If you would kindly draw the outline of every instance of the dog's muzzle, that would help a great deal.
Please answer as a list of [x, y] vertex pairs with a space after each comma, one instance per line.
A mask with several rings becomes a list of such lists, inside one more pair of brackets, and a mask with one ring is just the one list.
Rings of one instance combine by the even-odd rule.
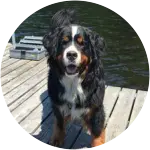
[[66, 70], [67, 74], [71, 75], [74, 74], [78, 73], [78, 62], [77, 61], [78, 57], [79, 57], [77, 52], [75, 51], [68, 51], [66, 54], [66, 56], [68, 60], [68, 65], [66, 66]]
[[65, 67], [66, 73], [69, 75], [74, 75], [79, 73], [79, 67], [81, 63], [81, 55], [80, 51], [77, 50], [75, 46], [71, 46], [69, 47], [64, 51], [63, 56], [63, 60]]

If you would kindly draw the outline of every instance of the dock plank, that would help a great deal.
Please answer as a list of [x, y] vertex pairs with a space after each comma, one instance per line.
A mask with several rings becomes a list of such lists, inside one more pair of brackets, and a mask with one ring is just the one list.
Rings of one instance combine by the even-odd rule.
[[[15, 110], [11, 112], [13, 116], [19, 123], [25, 118], [36, 108], [42, 103], [43, 103], [48, 96], [49, 95], [43, 92], [45, 92], [47, 89], [47, 85], [44, 86], [44, 87], [40, 89], [33, 95], [27, 100], [16, 108]], [[40, 94], [43, 93], [45, 94]]]
[[10, 54], [9, 50], [10, 52], [10, 49], [7, 50], [6, 49], [3, 55], [4, 56], [8, 55], [9, 54]]
[[3, 62], [1, 66], [1, 69], [5, 68], [17, 62], [18, 61], [20, 60], [18, 59], [11, 58], [9, 59], [8, 60]]
[[71, 149], [74, 143], [78, 137], [78, 136], [80, 133], [82, 129], [82, 127], [74, 124], [71, 124], [71, 126], [68, 131], [64, 140], [64, 145], [63, 143], [62, 148], [69, 149]]
[[9, 93], [4, 96], [7, 104], [9, 106], [14, 103], [17, 99], [22, 97], [23, 95], [29, 91], [35, 86], [47, 77], [47, 69], [45, 69], [41, 71], [37, 74], [25, 82], [18, 87], [20, 88], [16, 88], [14, 89]]
[[113, 108], [118, 96], [119, 96], [119, 93], [121, 89], [120, 87], [116, 87], [108, 86], [105, 91], [104, 102], [103, 101], [105, 113], [106, 117], [105, 115], [106, 118], [105, 121], [105, 125], [106, 124], [111, 113]]
[[9, 54], [9, 49], [6, 49], [3, 55], [3, 56], [7, 56], [5, 55]]
[[86, 147], [86, 148], [90, 148], [91, 146], [92, 137], [86, 133], [82, 131], [81, 133], [73, 145], [72, 149], [78, 149]]
[[29, 98], [34, 94], [41, 88], [45, 85], [47, 84], [47, 78], [46, 78], [40, 82], [36, 85], [32, 87], [29, 91], [23, 94], [23, 96], [22, 96], [12, 103], [13, 104], [9, 106], [9, 110], [12, 111], [25, 101]]
[[130, 124], [133, 122], [139, 113], [143, 106], [144, 101], [146, 97], [147, 93], [148, 92], [139, 90], [137, 93], [137, 94], [133, 108], [130, 121]]
[[106, 140], [107, 142], [114, 138], [120, 134], [125, 130], [128, 123], [128, 120], [132, 106], [135, 96], [136, 92], [136, 90], [129, 89], [123, 88], [119, 95], [119, 97], [114, 110], [109, 120], [108, 119], [108, 123], [106, 129]]
[[22, 74], [16, 78], [14, 79], [2, 86], [2, 90], [4, 95], [5, 95], [18, 86], [22, 83], [29, 79], [30, 78], [35, 75], [42, 70], [46, 68], [47, 68], [46, 61], [46, 60], [42, 62], [34, 67], [34, 68], [27, 71]]
[[25, 72], [30, 71], [28, 70], [34, 69], [32, 68], [41, 63], [41, 60], [40, 62], [38, 61], [30, 61], [21, 67], [19, 67], [19, 68], [4, 76], [1, 80], [1, 85], [3, 85], [7, 83], [17, 77]]
[[[41, 127], [40, 125], [36, 130], [31, 133], [31, 135], [38, 139], [39, 140], [45, 143], [48, 143], [49, 144], [53, 131], [54, 117], [53, 111], [45, 120], [45, 121], [41, 123]], [[71, 126], [70, 122], [68, 125], [67, 123], [66, 130], [66, 134], [70, 133], [69, 132], [69, 130]]]
[[37, 108], [28, 116], [23, 120], [20, 124], [23, 128], [24, 129], [29, 133], [33, 133], [41, 124], [48, 116], [48, 114], [49, 116], [51, 112], [52, 114], [52, 109], [51, 104], [49, 98], [46, 98], [46, 100], [44, 100], [44, 102], [37, 107], [39, 108]]
[[3, 56], [2, 61], [3, 62], [9, 59], [10, 59], [9, 54], [5, 54], [7, 55]]
[[29, 60], [20, 60], [16, 62], [17, 63], [12, 64], [6, 68], [1, 69], [1, 77], [2, 77], [11, 72], [19, 68], [21, 69], [23, 65], [24, 65], [29, 62], [31, 61]]
[[45, 118], [47, 119], [42, 123], [40, 127], [32, 133], [31, 134], [32, 136], [41, 141], [45, 143], [49, 143], [50, 139], [50, 138], [52, 135], [54, 120], [53, 114], [49, 114], [51, 115], [47, 117], [49, 118]]

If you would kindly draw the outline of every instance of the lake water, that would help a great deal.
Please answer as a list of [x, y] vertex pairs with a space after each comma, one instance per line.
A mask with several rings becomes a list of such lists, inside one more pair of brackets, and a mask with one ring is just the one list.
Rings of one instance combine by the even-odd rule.
[[148, 62], [146, 54], [143, 46], [138, 36], [131, 26], [123, 19], [118, 15], [110, 10], [101, 6], [95, 4], [84, 2], [61, 2], [63, 3], [54, 4], [44, 8], [40, 10], [33, 14], [28, 18], [18, 27], [16, 31], [17, 41], [21, 38], [26, 35], [35, 35], [42, 36], [48, 31], [50, 19], [55, 12], [63, 8], [74, 8], [78, 11], [77, 15], [82, 25], [86, 26], [91, 28], [97, 32], [102, 36], [103, 36], [106, 41], [108, 48], [104, 57], [103, 58], [103, 62], [105, 70], [105, 76], [106, 84], [116, 86], [131, 88], [146, 90], [148, 89], [149, 75]]

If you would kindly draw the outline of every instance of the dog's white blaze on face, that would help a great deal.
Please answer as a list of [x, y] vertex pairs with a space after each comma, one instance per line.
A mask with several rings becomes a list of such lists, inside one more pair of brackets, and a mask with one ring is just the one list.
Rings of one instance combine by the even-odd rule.
[[[64, 50], [63, 57], [63, 62], [65, 66], [67, 66], [71, 64], [74, 64], [78, 67], [80, 65], [81, 61], [81, 53], [76, 47], [74, 43], [74, 38], [77, 33], [78, 29], [78, 26], [73, 25], [72, 27], [71, 25], [72, 36], [72, 40], [71, 45]], [[75, 52], [77, 54], [77, 58], [73, 61], [75, 62], [71, 62], [67, 57], [67, 53], [69, 53], [70, 52]]]
[[74, 39], [74, 37], [77, 33], [78, 29], [78, 26], [74, 25], [72, 27], [72, 39]]

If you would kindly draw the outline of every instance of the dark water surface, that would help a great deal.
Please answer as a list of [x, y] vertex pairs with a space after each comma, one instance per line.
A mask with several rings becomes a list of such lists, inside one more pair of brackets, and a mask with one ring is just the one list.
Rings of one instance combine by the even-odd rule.
[[105, 74], [106, 84], [110, 85], [117, 86], [132, 88], [146, 90], [148, 89], [149, 74], [147, 57], [143, 46], [138, 36], [129, 24], [123, 19], [118, 15], [110, 10], [101, 6], [95, 4], [84, 2], [63, 2], [57, 4], [51, 5], [40, 10], [35, 13], [28, 18], [20, 25], [16, 31], [17, 40], [26, 35], [35, 35], [42, 36], [46, 33], [48, 29], [51, 16], [57, 11], [63, 8], [74, 8], [77, 10], [77, 14], [80, 21], [84, 26], [89, 27], [98, 32], [102, 36], [103, 36], [106, 41], [108, 48], [106, 54], [103, 58], [103, 61], [105, 70]]

